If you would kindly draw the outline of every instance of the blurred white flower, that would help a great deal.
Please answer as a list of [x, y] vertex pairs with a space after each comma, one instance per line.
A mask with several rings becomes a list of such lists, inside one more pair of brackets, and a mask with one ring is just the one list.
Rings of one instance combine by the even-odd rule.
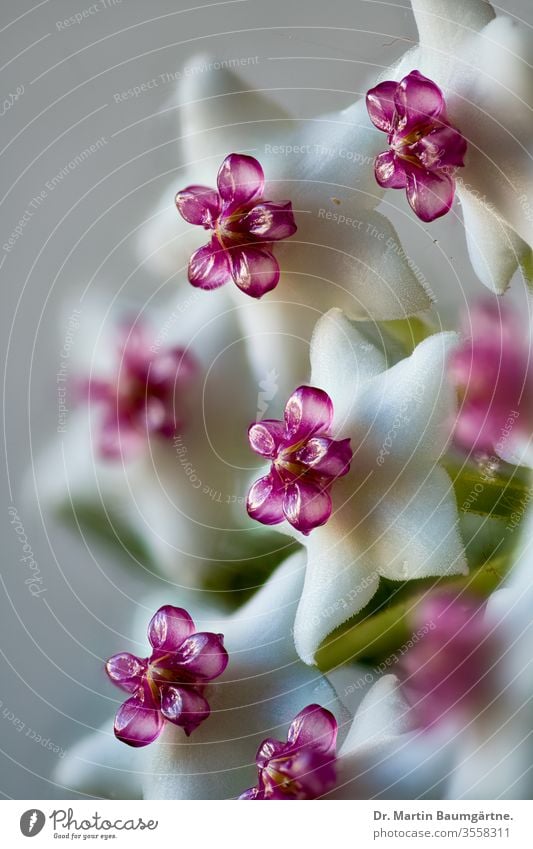
[[116, 321], [103, 302], [84, 302], [77, 339], [69, 362], [65, 421], [49, 448], [37, 459], [26, 486], [31, 498], [37, 500], [44, 511], [74, 509], [83, 525], [83, 514], [101, 515], [118, 549], [128, 547], [130, 534], [142, 541], [157, 569], [186, 587], [199, 587], [215, 561], [218, 574], [223, 576], [225, 563], [251, 560], [266, 551], [275, 558], [269, 536], [246, 516], [245, 504], [246, 481], [254, 464], [247, 447], [246, 430], [257, 409], [258, 388], [250, 369], [232, 302], [225, 292], [197, 292], [185, 284], [166, 309], [125, 314], [136, 323], [151, 326], [152, 349], [159, 353], [178, 345], [197, 363], [194, 375], [185, 387], [177, 385], [176, 411], [178, 415], [175, 435], [166, 431], [164, 437], [148, 426], [153, 407], [142, 408], [136, 424], [147, 432], [136, 436], [134, 456], [126, 450], [131, 444], [127, 427], [120, 431], [124, 443], [112, 457], [102, 456], [102, 406], [97, 397], [75, 405], [73, 383], [76, 378], [91, 378], [96, 388], [117, 385], [118, 395], [106, 403], [112, 409], [120, 404], [120, 392], [145, 394], [145, 384], [133, 387], [121, 356]]

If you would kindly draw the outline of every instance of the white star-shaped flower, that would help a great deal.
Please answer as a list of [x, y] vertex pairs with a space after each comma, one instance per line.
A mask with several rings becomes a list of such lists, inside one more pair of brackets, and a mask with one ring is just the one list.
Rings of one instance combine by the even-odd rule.
[[452, 333], [435, 334], [419, 344], [411, 355], [388, 368], [384, 356], [339, 310], [331, 310], [318, 321], [311, 343], [311, 385], [328, 393], [335, 411], [330, 435], [336, 440], [350, 438], [353, 455], [349, 472], [335, 481], [330, 489], [334, 507], [328, 521], [305, 536], [285, 522], [275, 527], [290, 534], [307, 547], [306, 579], [295, 623], [295, 643], [300, 656], [310, 664], [321, 642], [337, 627], [364, 608], [376, 592], [380, 577], [397, 581], [467, 572], [467, 567], [458, 525], [458, 514], [451, 480], [439, 462], [449, 442], [455, 402], [452, 390], [446, 379], [445, 360], [457, 337]]
[[394, 68], [383, 73], [382, 78], [400, 80], [414, 68], [437, 84], [444, 93], [449, 120], [469, 142], [464, 167], [456, 171], [457, 194], [461, 202], [468, 250], [476, 274], [488, 288], [501, 295], [520, 265], [527, 280], [533, 282], [533, 163], [531, 153], [531, 139], [533, 135], [533, 47], [529, 29], [517, 19], [496, 16], [494, 8], [485, 0], [411, 0], [421, 44], [407, 53]]

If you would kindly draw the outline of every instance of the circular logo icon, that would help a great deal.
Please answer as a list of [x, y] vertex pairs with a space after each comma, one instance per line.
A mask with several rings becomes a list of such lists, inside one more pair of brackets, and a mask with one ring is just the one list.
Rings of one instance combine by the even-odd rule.
[[40, 833], [44, 826], [46, 819], [45, 815], [41, 810], [35, 809], [29, 809], [23, 813], [20, 819], [20, 829], [23, 835], [27, 837], [33, 837]]

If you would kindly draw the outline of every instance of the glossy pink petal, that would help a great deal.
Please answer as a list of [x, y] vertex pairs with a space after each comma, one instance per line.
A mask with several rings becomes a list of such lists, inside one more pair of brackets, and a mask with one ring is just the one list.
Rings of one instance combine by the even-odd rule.
[[293, 235], [297, 229], [292, 210], [292, 205], [289, 201], [285, 203], [264, 202], [257, 204], [250, 212], [245, 215], [240, 223], [239, 229], [252, 235], [256, 238], [266, 242], [284, 239]]
[[189, 261], [188, 272], [188, 279], [193, 286], [207, 290], [216, 289], [232, 280], [232, 274], [228, 254], [221, 246], [217, 239], [213, 237], [209, 244], [200, 248], [193, 253]]
[[194, 631], [195, 627], [192, 619], [186, 610], [169, 605], [164, 605], [153, 616], [148, 626], [148, 638], [153, 649], [159, 652], [176, 652], [181, 645]]
[[250, 445], [253, 451], [261, 456], [268, 458], [275, 458], [281, 445], [282, 445], [285, 433], [284, 423], [276, 420], [262, 420], [251, 425], [248, 431], [248, 436]]
[[188, 736], [210, 715], [210, 707], [205, 698], [194, 689], [178, 686], [170, 685], [162, 688], [161, 707], [161, 714], [168, 720], [184, 729], [186, 735]]
[[440, 116], [444, 109], [444, 100], [442, 92], [436, 84], [415, 69], [403, 79], [396, 88], [394, 99], [397, 115], [396, 132], [406, 134], [421, 125], [430, 123]]
[[250, 517], [266, 525], [273, 525], [282, 522], [285, 518], [283, 510], [284, 494], [284, 490], [276, 476], [272, 473], [254, 482], [249, 491], [247, 498], [247, 511]]
[[224, 671], [228, 663], [228, 654], [223, 645], [223, 639], [222, 635], [209, 632], [196, 632], [183, 641], [172, 661], [173, 669], [179, 667], [181, 673], [185, 673], [193, 680], [211, 680], [221, 675]]
[[281, 741], [274, 738], [265, 738], [259, 747], [256, 754], [256, 760], [257, 766], [261, 769], [265, 768], [272, 759], [283, 755], [287, 748], [287, 743]]
[[117, 738], [123, 742], [133, 747], [140, 747], [148, 745], [158, 738], [163, 728], [164, 720], [160, 712], [153, 702], [142, 701], [136, 697], [131, 697], [119, 709], [115, 717], [114, 731]]
[[333, 406], [328, 394], [321, 389], [304, 385], [299, 387], [290, 397], [285, 408], [284, 416], [288, 440], [294, 444], [319, 432], [328, 431], [333, 419]]
[[112, 682], [119, 687], [127, 692], [134, 693], [141, 687], [147, 667], [147, 661], [127, 652], [113, 655], [106, 663], [105, 669]]
[[374, 165], [375, 176], [379, 185], [385, 188], [406, 188], [406, 176], [404, 164], [394, 151], [389, 150], [380, 154], [376, 157]]
[[421, 168], [414, 167], [407, 170], [407, 199], [413, 210], [422, 221], [430, 222], [447, 213], [451, 207], [455, 191], [455, 182], [453, 178], [443, 171], [431, 172]]
[[348, 472], [353, 453], [350, 446], [350, 439], [336, 440], [326, 437], [311, 437], [295, 455], [296, 459], [312, 469], [319, 474], [331, 477], [341, 476]]
[[240, 800], [263, 800], [263, 793], [260, 789], [256, 787], [252, 787], [242, 793], [238, 798]]
[[286, 487], [283, 503], [283, 512], [288, 522], [299, 531], [305, 535], [309, 534], [314, 528], [325, 524], [331, 515], [332, 507], [331, 497], [328, 492], [317, 485], [302, 478]]
[[200, 225], [206, 228], [213, 229], [220, 212], [220, 199], [217, 191], [208, 187], [197, 185], [191, 185], [176, 194], [175, 201], [177, 209], [183, 218], [190, 223], [196, 225]]
[[240, 206], [249, 203], [262, 194], [264, 183], [264, 172], [259, 162], [251, 156], [233, 153], [226, 157], [219, 170], [217, 178], [217, 184], [219, 193], [224, 202], [232, 206]]
[[373, 124], [380, 130], [389, 133], [392, 131], [395, 111], [395, 101], [394, 99], [398, 83], [394, 81], [384, 81], [368, 91], [366, 98], [366, 103], [369, 116]]
[[265, 247], [248, 244], [241, 247], [234, 247], [228, 252], [228, 256], [231, 269], [231, 276], [236, 285], [244, 292], [252, 297], [259, 298], [276, 287], [279, 281], [280, 275], [279, 264], [270, 250]]
[[309, 746], [318, 751], [325, 753], [330, 753], [335, 751], [338, 728], [337, 722], [332, 713], [319, 705], [313, 704], [304, 708], [293, 720], [288, 730], [287, 741], [294, 748]]
[[467, 143], [464, 137], [453, 127], [446, 124], [437, 127], [426, 135], [422, 136], [412, 148], [413, 152], [425, 168], [429, 169], [447, 167], [453, 168], [463, 166], [467, 147]]

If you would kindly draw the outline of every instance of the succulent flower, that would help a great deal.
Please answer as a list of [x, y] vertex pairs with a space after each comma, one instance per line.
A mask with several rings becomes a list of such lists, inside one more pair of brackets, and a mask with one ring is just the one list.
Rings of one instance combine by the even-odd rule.
[[272, 243], [289, 237], [297, 230], [290, 201], [278, 203], [264, 199], [264, 173], [260, 164], [254, 157], [232, 153], [226, 157], [219, 170], [217, 180], [217, 190], [197, 185], [191, 185], [178, 192], [175, 199], [178, 211], [186, 221], [212, 231], [213, 235], [209, 243], [195, 251], [189, 260], [188, 275], [191, 285], [204, 289], [215, 289], [232, 280], [243, 292], [256, 299], [277, 286], [280, 276], [279, 265], [272, 252]]
[[267, 525], [274, 525], [286, 520], [304, 535], [328, 520], [332, 507], [329, 491], [335, 480], [349, 471], [351, 458], [350, 439], [336, 440], [331, 438], [330, 429], [333, 418], [333, 404], [326, 393], [314, 387], [300, 386], [291, 396], [286, 404], [284, 421], [265, 420], [251, 425], [248, 434], [251, 447], [259, 455], [272, 461], [269, 473], [255, 482], [248, 493], [247, 508], [250, 516]]
[[454, 173], [457, 168], [463, 166], [467, 143], [459, 131], [447, 121], [444, 97], [438, 86], [414, 69], [398, 83], [388, 79], [368, 91], [366, 98], [367, 108], [373, 124], [380, 130], [387, 133], [389, 150], [378, 155], [374, 164], [376, 180], [384, 188], [405, 189], [410, 206], [421, 220], [429, 222], [447, 213], [451, 207], [455, 191]]
[[210, 707], [204, 693], [206, 685], [224, 672], [228, 662], [228, 655], [223, 645], [223, 634], [196, 632], [193, 621], [185, 609], [167, 605], [160, 608], [151, 619], [148, 628], [148, 638], [152, 648], [150, 658], [140, 658], [127, 652], [114, 655], [106, 663], [107, 674], [114, 684], [132, 695], [117, 711], [114, 728], [117, 738], [131, 746], [142, 747], [154, 742], [161, 733], [166, 720], [181, 727], [188, 736], [210, 715]]
[[97, 448], [103, 458], [113, 460], [130, 458], [138, 454], [151, 436], [157, 436], [169, 440], [179, 432], [183, 424], [180, 408], [180, 395], [185, 392], [198, 372], [198, 365], [192, 354], [181, 347], [163, 347], [156, 350], [152, 344], [154, 340], [148, 328], [140, 322], [118, 326], [118, 358], [113, 375], [107, 378], [91, 377], [84, 381], [78, 381], [78, 393], [87, 397], [89, 403], [98, 405], [102, 410], [97, 433]]

